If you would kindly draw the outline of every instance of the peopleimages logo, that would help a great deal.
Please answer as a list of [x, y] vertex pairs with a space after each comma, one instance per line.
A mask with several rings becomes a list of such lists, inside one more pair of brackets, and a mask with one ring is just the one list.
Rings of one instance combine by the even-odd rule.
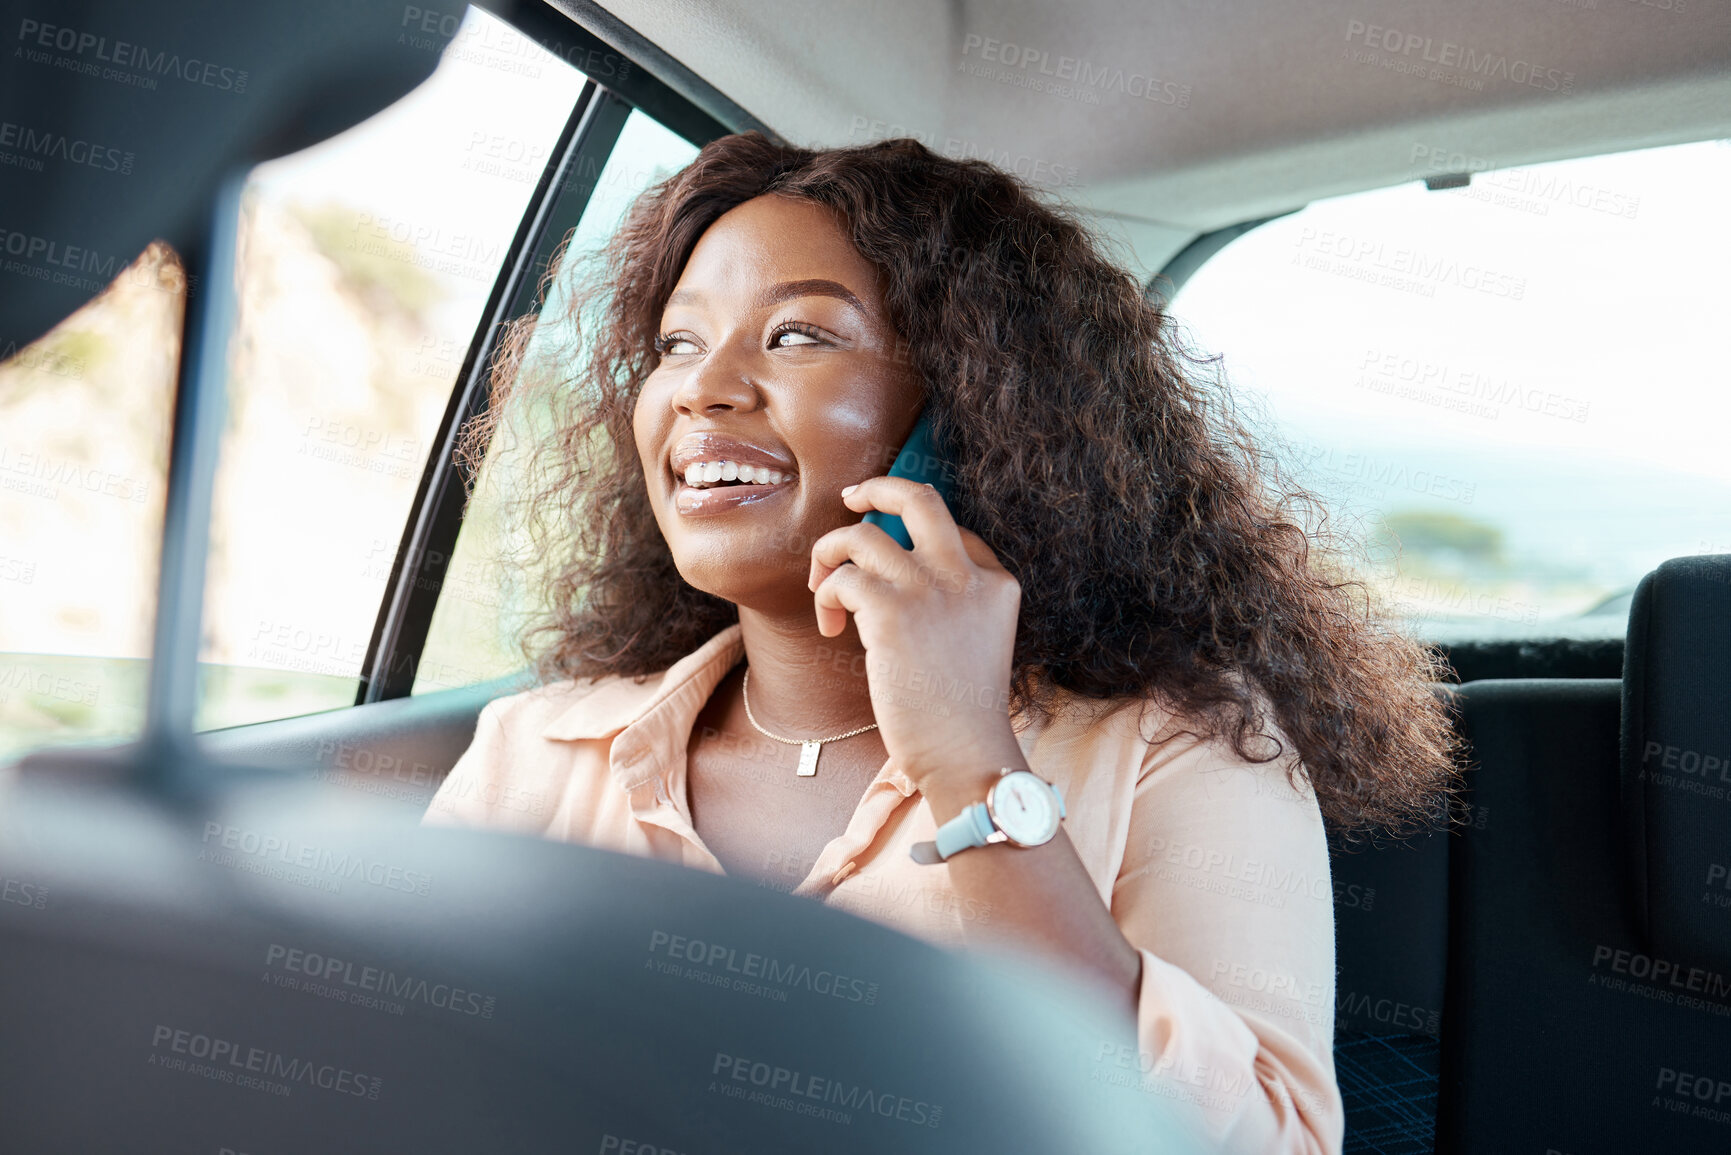
[[202, 840], [208, 848], [200, 852], [200, 858], [218, 865], [240, 865], [251, 860], [259, 865], [303, 870], [327, 890], [336, 891], [340, 880], [356, 879], [392, 890], [428, 895], [430, 887], [430, 874], [409, 870], [347, 851], [341, 853], [296, 841], [210, 821], [205, 824]]
[[[1645, 983], [1664, 986], [1690, 994], [1700, 994], [1715, 1000], [1731, 1000], [1731, 976], [1661, 958], [1601, 944], [1596, 946], [1592, 958], [1592, 969], [1596, 972], [1605, 964], [1605, 968], [1619, 975], [1626, 975]], [[1612, 985], [1595, 973], [1588, 980], [1596, 985]], [[1724, 1013], [1731, 1014], [1731, 1007], [1726, 1007]]]
[[[1591, 402], [1518, 384], [1505, 377], [1470, 367], [1453, 366], [1438, 360], [1369, 347], [1361, 358], [1361, 374], [1354, 384], [1373, 391], [1426, 399], [1426, 390], [1432, 388], [1459, 395], [1454, 399], [1443, 399], [1446, 407], [1494, 418], [1504, 406], [1537, 415], [1550, 416], [1581, 423], [1587, 420]], [[1478, 400], [1489, 403], [1484, 406], [1471, 405]]]
[[43, 171], [43, 158], [125, 175], [131, 175], [135, 154], [118, 148], [69, 137], [64, 134], [7, 121], [0, 121], [0, 151], [0, 163], [23, 167], [30, 171]]
[[1704, 778], [1718, 778], [1721, 782], [1731, 783], [1731, 755], [1721, 757], [1655, 741], [1647, 741], [1644, 747], [1642, 760], [1643, 764], [1656, 760], [1661, 767], [1668, 770], [1679, 770], [1685, 774], [1700, 775]]
[[[0, 227], [0, 255], [19, 259], [6, 261], [4, 267], [7, 272], [21, 273], [57, 283], [76, 283], [99, 289], [112, 280], [118, 270], [126, 267], [114, 256], [104, 256], [90, 248]], [[78, 274], [92, 274], [85, 278]]]
[[983, 73], [1001, 81], [1018, 75], [1026, 82], [1015, 86], [1046, 90], [1039, 81], [1046, 80], [1054, 85], [1049, 91], [1072, 98], [1080, 95], [1089, 103], [1098, 103], [1098, 92], [1115, 92], [1151, 102], [1188, 108], [1193, 86], [1118, 67], [1096, 65], [1088, 59], [1061, 55], [1054, 58], [1045, 50], [970, 33], [964, 37], [962, 69], [969, 72], [967, 58], [977, 53], [980, 60], [1016, 69], [1017, 73], [999, 74]]
[[[24, 58], [33, 63], [42, 63], [108, 79], [125, 79], [146, 88], [156, 88], [154, 77], [172, 76], [189, 84], [240, 94], [245, 92], [250, 72], [165, 50], [154, 51], [143, 45], [117, 40], [83, 30], [26, 19], [21, 20], [17, 38]], [[130, 76], [121, 69], [128, 69], [148, 75]], [[103, 69], [97, 66], [105, 64], [115, 67]], [[56, 58], [51, 52], [67, 54]]]
[[1338, 1016], [1372, 1020], [1382, 1024], [1400, 1027], [1413, 1032], [1436, 1036], [1440, 1033], [1440, 1012], [1385, 997], [1377, 998], [1370, 995], [1348, 991], [1341, 994], [1337, 1006]]
[[379, 1099], [383, 1080], [331, 1064], [324, 1064], [187, 1030], [158, 1024], [154, 1027], [150, 1065], [197, 1074], [217, 1081], [246, 1085], [280, 1095], [288, 1095], [294, 1083], [371, 1100]]
[[[1662, 1066], [1658, 1069], [1652, 1106], [1720, 1124], [1731, 1124], [1731, 1079]], [[1674, 1097], [1662, 1100], [1661, 1095]]]
[[39, 910], [46, 907], [48, 900], [48, 890], [41, 884], [21, 878], [8, 878], [0, 875], [0, 901]]
[[[859, 1111], [931, 1128], [939, 1127], [944, 1109], [924, 1101], [826, 1077], [813, 1075], [766, 1062], [716, 1052], [709, 1090], [763, 1105], [843, 1123], [851, 1123], [850, 1111]], [[759, 1088], [756, 1092], [746, 1090], [748, 1086]]]
[[1374, 280], [1377, 273], [1393, 274], [1397, 279], [1393, 284], [1414, 284], [1430, 290], [1426, 295], [1434, 294], [1434, 285], [1444, 285], [1516, 301], [1523, 300], [1527, 279], [1479, 264], [1408, 247], [1391, 245], [1373, 237], [1305, 227], [1296, 238], [1294, 263], [1321, 268], [1307, 263], [1305, 257], [1335, 258], [1338, 267], [1328, 270], [1353, 275], [1344, 271], [1355, 266], [1365, 274], [1357, 279]]
[[[497, 998], [447, 983], [439, 983], [377, 967], [358, 965], [353, 962], [317, 952], [271, 944], [266, 951], [266, 967], [314, 980], [304, 988], [315, 994], [338, 993], [338, 988], [348, 988], [341, 1000], [368, 1006], [376, 1000], [361, 996], [382, 996], [422, 1004], [462, 1015], [491, 1020], [494, 1014]], [[318, 984], [333, 986], [331, 993], [317, 988]], [[399, 1005], [393, 1013], [402, 1013]]]
[[1332, 901], [1331, 883], [1327, 876], [1310, 874], [1300, 869], [1280, 866], [1254, 858], [1242, 858], [1235, 852], [1227, 852], [1198, 844], [1153, 837], [1148, 842], [1148, 864], [1139, 871], [1156, 870], [1157, 877], [1164, 877], [1156, 869], [1161, 863], [1203, 874], [1211, 874], [1285, 895], [1305, 895], [1313, 899]]
[[[21, 349], [16, 341], [8, 341], [4, 346], [0, 346], [0, 364], [9, 369], [23, 369], [63, 376], [82, 378], [88, 366], [86, 359], [70, 355], [57, 346], [41, 341], [26, 345]], [[0, 163], [6, 162], [0, 157]]]
[[1355, 484], [1367, 495], [1381, 495], [1397, 490], [1424, 494], [1444, 500], [1472, 504], [1476, 494], [1476, 483], [1424, 468], [1413, 468], [1402, 462], [1356, 452], [1344, 452], [1318, 442], [1308, 442], [1303, 445], [1289, 447], [1288, 454], [1302, 477], [1315, 478], [1325, 474]]
[[150, 493], [148, 483], [112, 471], [90, 466], [69, 458], [56, 458], [44, 452], [15, 451], [9, 446], [0, 443], [0, 472], [21, 475], [57, 486], [62, 485], [91, 494], [101, 493], [124, 501], [142, 503]]
[[769, 956], [746, 952], [721, 944], [655, 930], [651, 935], [649, 950], [650, 956], [663, 955], [668, 959], [690, 963], [707, 971], [723, 984], [728, 982], [728, 976], [739, 976], [732, 982], [736, 989], [747, 989], [741, 980], [758, 980], [774, 986], [784, 1002], [786, 990], [796, 989], [865, 1005], [876, 1004], [878, 984], [842, 974], [797, 963], [784, 962]]
[[1456, 69], [1463, 78], [1502, 79], [1548, 91], [1571, 92], [1574, 73], [1553, 68], [1543, 68], [1526, 60], [1512, 59], [1503, 54], [1483, 51], [1454, 42], [1380, 26], [1355, 19], [1347, 21], [1346, 40], [1400, 58], [1411, 58], [1446, 69]]
[[57, 675], [27, 666], [0, 666], [0, 689], [20, 689], [38, 696], [93, 706], [97, 705], [100, 694], [100, 683], [77, 679], [64, 675]]

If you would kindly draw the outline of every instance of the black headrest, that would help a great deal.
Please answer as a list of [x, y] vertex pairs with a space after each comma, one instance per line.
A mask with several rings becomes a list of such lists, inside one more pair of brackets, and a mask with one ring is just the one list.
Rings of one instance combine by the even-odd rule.
[[309, 146], [360, 122], [405, 95], [432, 73], [448, 34], [429, 35], [414, 17], [464, 12], [464, 4], [407, 6], [398, 0], [303, 0], [282, 4], [233, 3], [229, 0], [1, 0], [0, 151], [9, 155], [0, 172], [0, 361], [37, 338], [99, 293], [157, 237], [184, 251], [206, 233], [215, 188], [228, 173]]
[[1631, 607], [1625, 660], [1622, 729], [1622, 787], [1634, 908], [1653, 954], [1697, 966], [1731, 967], [1731, 554], [1672, 559], [1641, 581]]

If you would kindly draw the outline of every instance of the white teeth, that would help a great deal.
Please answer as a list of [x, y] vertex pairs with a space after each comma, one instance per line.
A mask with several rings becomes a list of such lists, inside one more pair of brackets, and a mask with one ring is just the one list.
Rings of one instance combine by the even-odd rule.
[[694, 463], [686, 467], [683, 477], [688, 486], [699, 487], [723, 481], [737, 481], [750, 484], [778, 484], [791, 475], [765, 467], [744, 465], [729, 460]]

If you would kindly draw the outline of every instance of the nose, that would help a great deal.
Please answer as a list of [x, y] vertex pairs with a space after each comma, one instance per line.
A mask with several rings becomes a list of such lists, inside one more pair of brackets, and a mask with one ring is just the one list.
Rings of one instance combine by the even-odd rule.
[[750, 412], [759, 406], [760, 397], [752, 376], [749, 356], [741, 353], [728, 341], [711, 350], [691, 372], [687, 373], [673, 394], [672, 403], [677, 413], [687, 416], [705, 415], [723, 412]]

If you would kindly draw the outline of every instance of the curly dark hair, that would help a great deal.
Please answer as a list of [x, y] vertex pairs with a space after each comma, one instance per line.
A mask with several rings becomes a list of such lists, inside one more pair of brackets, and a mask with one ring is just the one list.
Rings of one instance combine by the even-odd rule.
[[[1429, 685], [1447, 671], [1437, 654], [1389, 626], [1366, 588], [1316, 542], [1327, 520], [1311, 493], [1283, 481], [1275, 457], [1260, 448], [1206, 359], [1193, 355], [1169, 318], [1072, 213], [1042, 201], [1016, 178], [985, 162], [943, 158], [910, 138], [824, 151], [781, 145], [753, 132], [714, 140], [686, 167], [643, 193], [563, 307], [518, 323], [500, 347], [490, 408], [466, 429], [461, 453], [473, 468], [515, 399], [532, 394], [553, 426], [532, 451], [539, 467], [519, 494], [546, 574], [544, 609], [522, 642], [543, 680], [656, 674], [738, 619], [736, 606], [685, 583], [656, 524], [632, 431], [637, 390], [658, 362], [653, 346], [663, 308], [701, 234], [726, 211], [765, 193], [805, 199], [838, 210], [859, 253], [881, 272], [888, 312], [927, 391], [927, 411], [956, 464], [952, 514], [993, 549], [1023, 590], [1012, 665], [1011, 710], [1049, 716], [1061, 689], [1088, 699], [1134, 698], [1165, 703], [1201, 738], [1228, 738], [1238, 756], [1257, 763], [1285, 756], [1288, 777], [1304, 774], [1336, 831], [1399, 830], [1436, 817], [1458, 787], [1448, 713]], [[553, 319], [571, 347], [527, 358], [531, 338]], [[1268, 740], [1267, 711], [1297, 751]]]

